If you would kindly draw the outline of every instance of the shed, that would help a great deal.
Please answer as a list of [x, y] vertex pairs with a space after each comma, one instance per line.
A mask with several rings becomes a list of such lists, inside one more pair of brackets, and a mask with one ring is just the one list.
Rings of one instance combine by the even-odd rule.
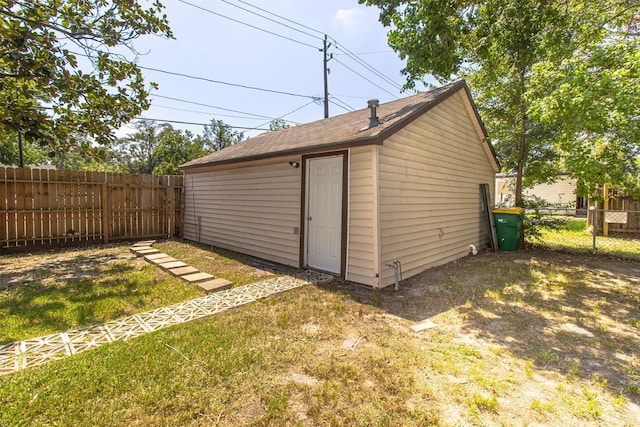
[[187, 239], [229, 249], [295, 267], [315, 269], [335, 274], [347, 280], [376, 287], [385, 287], [395, 282], [393, 261], [400, 261], [405, 279], [427, 269], [468, 255], [471, 245], [481, 247], [490, 241], [480, 186], [487, 183], [490, 195], [495, 194], [495, 178], [499, 164], [465, 82], [459, 81], [437, 89], [379, 105], [370, 101], [371, 107], [283, 130], [265, 133], [182, 165], [185, 191], [184, 235]]

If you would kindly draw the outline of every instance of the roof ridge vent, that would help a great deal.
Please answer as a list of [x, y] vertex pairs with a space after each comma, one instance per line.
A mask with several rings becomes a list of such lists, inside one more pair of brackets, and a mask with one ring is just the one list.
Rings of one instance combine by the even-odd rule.
[[368, 107], [371, 111], [371, 115], [368, 127], [369, 129], [377, 126], [381, 123], [380, 122], [377, 116], [377, 108], [379, 105], [379, 100], [377, 99], [372, 99], [367, 102], [368, 106]]

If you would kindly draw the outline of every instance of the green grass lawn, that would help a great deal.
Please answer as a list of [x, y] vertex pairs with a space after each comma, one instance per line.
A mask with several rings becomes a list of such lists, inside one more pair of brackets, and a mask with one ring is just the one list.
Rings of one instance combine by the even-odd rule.
[[[58, 250], [32, 254], [7, 255], [0, 257], [0, 344], [56, 333], [104, 322], [203, 296], [205, 292], [196, 286], [181, 280], [130, 253], [128, 243], [85, 249]], [[164, 242], [155, 244], [161, 250], [206, 272], [235, 281], [235, 285], [256, 282], [255, 268], [247, 266], [227, 252], [216, 253], [196, 245], [174, 242]]]
[[[593, 252], [593, 236], [590, 229], [588, 229], [586, 220], [566, 218], [564, 226], [559, 229], [541, 228], [540, 230], [541, 234], [540, 239], [528, 239], [529, 243], [545, 247], [556, 250], [564, 250], [578, 252], [589, 253]], [[625, 238], [604, 236], [597, 235], [596, 238], [596, 247], [598, 253], [604, 253], [620, 257], [636, 259], [640, 259], [640, 239]]]
[[[560, 425], [613, 426], [636, 425], [640, 412], [640, 274], [634, 261], [544, 252], [517, 252], [477, 255], [440, 267], [403, 282], [400, 291], [376, 291], [344, 283], [321, 286], [306, 286], [200, 320], [171, 327], [0, 378], [0, 426], [45, 425], [108, 426], [366, 425], [393, 426], [434, 425]], [[438, 326], [419, 333], [408, 327], [429, 318]], [[347, 340], [359, 343], [346, 349]]]

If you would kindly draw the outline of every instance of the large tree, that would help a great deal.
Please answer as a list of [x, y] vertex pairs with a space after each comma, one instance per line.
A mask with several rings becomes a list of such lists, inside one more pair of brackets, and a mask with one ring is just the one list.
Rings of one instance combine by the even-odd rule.
[[121, 162], [125, 171], [130, 173], [151, 174], [160, 161], [154, 154], [156, 150], [160, 145], [160, 134], [164, 127], [170, 127], [170, 125], [159, 125], [151, 120], [140, 120], [135, 123], [136, 132], [120, 139], [117, 143], [120, 162]]
[[136, 132], [120, 139], [118, 145], [118, 156], [122, 170], [132, 173], [163, 175], [177, 175], [181, 174], [178, 167], [185, 162], [206, 155], [205, 140], [201, 135], [196, 137], [190, 132], [173, 128], [169, 123], [159, 124], [151, 120], [140, 120], [135, 123]]
[[[80, 170], [97, 171], [120, 172], [119, 164], [115, 158], [116, 153], [109, 147], [103, 146], [96, 146], [88, 143], [85, 138], [77, 136], [78, 144], [85, 147], [81, 150], [70, 150], [66, 144], [41, 145], [33, 142], [23, 141], [23, 159], [24, 165], [37, 167], [49, 165], [53, 165], [59, 170]], [[19, 164], [19, 151], [17, 135], [13, 132], [6, 133], [0, 129], [0, 164], [15, 166]]]
[[291, 126], [288, 122], [283, 119], [273, 119], [269, 124], [269, 131], [275, 131], [287, 129], [291, 127]]
[[[608, 44], [612, 34], [617, 34], [626, 23], [633, 22], [638, 12], [638, 0], [607, 0], [596, 2], [589, 0], [546, 1], [540, 0], [360, 0], [360, 2], [380, 7], [380, 21], [389, 28], [389, 44], [406, 62], [407, 87], [413, 87], [428, 74], [443, 82], [462, 77], [468, 79], [503, 164], [508, 170], [516, 172], [515, 203], [522, 207], [523, 177], [528, 177], [530, 184], [551, 179], [558, 170], [570, 167], [574, 149], [578, 151], [581, 144], [569, 144], [585, 132], [577, 131], [585, 126], [576, 115], [570, 116], [573, 132], [567, 131], [567, 123], [546, 108], [553, 103], [549, 87], [542, 88], [540, 82], [561, 86], [571, 74], [557, 75], [553, 81], [546, 74], [574, 58], [584, 59], [589, 57], [578, 53]], [[564, 140], [564, 151], [558, 144]]]
[[211, 119], [210, 124], [204, 126], [204, 129], [202, 137], [204, 140], [206, 149], [212, 151], [218, 151], [242, 141], [244, 138], [244, 133], [235, 130], [229, 125], [220, 120], [215, 119]]
[[[18, 138], [16, 132], [8, 132], [0, 128], [0, 164], [13, 166], [19, 164]], [[25, 143], [23, 149], [23, 161], [25, 165], [43, 165], [51, 163], [51, 150], [46, 148], [41, 147], [37, 144]]]
[[600, 184], [609, 183], [626, 188], [629, 193], [640, 196], [640, 41], [631, 30], [620, 34], [611, 33], [604, 42], [584, 46], [577, 50], [573, 56], [558, 63], [547, 61], [538, 63], [534, 69], [532, 88], [538, 96], [532, 101], [531, 114], [547, 126], [556, 126], [558, 130], [556, 142], [556, 148], [564, 160], [564, 167], [578, 179], [579, 189], [583, 194], [594, 194]]
[[192, 133], [188, 131], [178, 130], [168, 125], [164, 125], [159, 136], [159, 143], [155, 150], [153, 155], [157, 162], [152, 172], [155, 175], [179, 175], [183, 173], [179, 170], [179, 166], [189, 161], [208, 154], [204, 147], [204, 141], [202, 137], [194, 137]]
[[74, 146], [80, 136], [104, 144], [115, 140], [113, 131], [128, 122], [149, 106], [148, 89], [140, 70], [134, 63], [137, 54], [132, 43], [139, 37], [148, 34], [172, 37], [162, 5], [156, 0], [143, 7], [137, 0], [0, 0], [0, 129], [6, 132], [21, 133], [27, 142], [35, 141], [43, 145]]

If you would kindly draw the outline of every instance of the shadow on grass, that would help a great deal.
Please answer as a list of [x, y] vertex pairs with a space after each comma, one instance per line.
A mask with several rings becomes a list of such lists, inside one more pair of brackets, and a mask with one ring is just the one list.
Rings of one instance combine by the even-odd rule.
[[151, 294], [151, 289], [140, 282], [135, 265], [125, 262], [115, 256], [96, 256], [92, 257], [79, 257], [72, 260], [57, 260], [21, 269], [19, 273], [0, 273], [0, 345], [37, 336], [63, 331], [102, 322], [128, 314], [129, 307], [134, 307]]
[[[113, 254], [53, 253], [44, 254], [41, 260], [29, 255], [18, 257], [0, 275], [0, 345], [12, 342], [104, 322], [145, 310], [182, 301], [203, 295], [203, 291], [192, 285], [175, 286], [174, 280], [155, 266], [146, 263], [142, 268], [132, 262], [132, 256], [125, 247]], [[164, 251], [206, 272], [212, 273], [217, 277], [225, 277], [239, 285], [250, 283], [260, 280], [262, 276], [293, 272], [291, 268], [230, 251], [190, 242], [167, 241], [156, 244]]]
[[637, 395], [640, 382], [640, 265], [634, 261], [533, 251], [514, 253], [486, 254], [437, 267], [403, 282], [398, 292], [388, 289], [377, 291], [344, 282], [329, 286], [334, 290], [346, 293], [359, 302], [377, 306], [395, 316], [417, 322], [451, 311], [462, 321], [461, 334], [507, 350], [520, 359], [530, 361], [538, 368], [560, 373], [569, 380], [581, 378], [609, 387], [616, 392]]

